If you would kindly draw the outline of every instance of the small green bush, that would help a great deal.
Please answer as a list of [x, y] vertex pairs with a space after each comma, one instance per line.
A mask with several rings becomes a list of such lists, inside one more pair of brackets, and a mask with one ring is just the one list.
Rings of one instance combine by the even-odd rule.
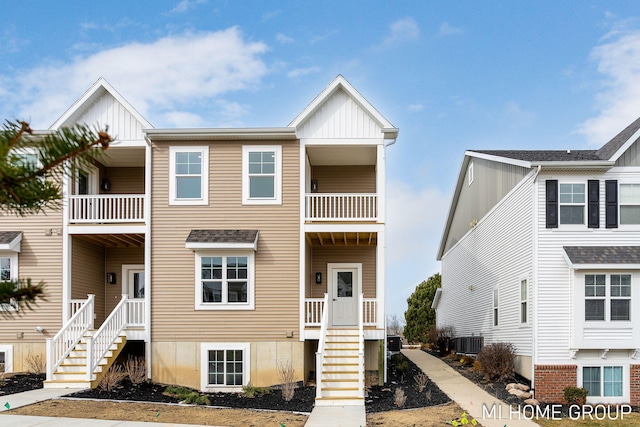
[[564, 398], [567, 403], [571, 405], [575, 404], [579, 405], [583, 405], [586, 403], [586, 399], [588, 391], [585, 388], [570, 386], [564, 388]]
[[504, 381], [513, 377], [515, 372], [515, 347], [510, 343], [501, 342], [489, 345], [481, 349], [477, 356], [480, 363], [481, 371], [487, 381]]
[[249, 398], [254, 398], [254, 397], [266, 394], [270, 394], [272, 390], [268, 387], [257, 387], [250, 384], [242, 387], [244, 395]]

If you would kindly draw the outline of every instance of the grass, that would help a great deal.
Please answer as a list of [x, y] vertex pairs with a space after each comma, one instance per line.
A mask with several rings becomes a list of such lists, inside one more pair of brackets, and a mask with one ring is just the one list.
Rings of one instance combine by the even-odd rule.
[[[576, 413], [573, 418], [575, 419], [567, 417], [560, 420], [550, 420], [544, 419], [535, 420], [539, 425], [547, 427], [631, 427], [640, 427], [640, 414], [638, 413], [625, 414], [622, 420], [619, 415], [617, 419], [609, 419], [599, 420], [594, 416], [592, 420], [589, 415], [584, 415], [584, 419]], [[612, 418], [616, 415], [614, 408], [612, 406]], [[598, 415], [599, 418], [603, 418], [601, 411]]]

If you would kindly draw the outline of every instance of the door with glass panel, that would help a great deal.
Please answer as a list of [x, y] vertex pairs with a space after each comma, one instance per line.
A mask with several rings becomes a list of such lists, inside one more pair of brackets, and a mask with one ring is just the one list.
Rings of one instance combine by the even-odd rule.
[[359, 290], [358, 289], [358, 268], [331, 268], [332, 318], [332, 325], [337, 326], [353, 326], [357, 325], [357, 318], [358, 310], [357, 303]]

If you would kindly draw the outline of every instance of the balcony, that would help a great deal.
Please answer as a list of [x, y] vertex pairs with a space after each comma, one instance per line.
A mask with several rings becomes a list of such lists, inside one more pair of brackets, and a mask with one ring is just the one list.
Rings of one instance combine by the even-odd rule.
[[73, 224], [106, 223], [137, 223], [145, 221], [144, 210], [145, 194], [121, 195], [101, 195], [74, 195], [68, 196], [69, 204], [68, 214], [69, 212], [68, 223]]
[[340, 194], [314, 193], [305, 195], [305, 219], [307, 222], [316, 221], [377, 221], [378, 217], [378, 201], [377, 194], [366, 194], [346, 193]]

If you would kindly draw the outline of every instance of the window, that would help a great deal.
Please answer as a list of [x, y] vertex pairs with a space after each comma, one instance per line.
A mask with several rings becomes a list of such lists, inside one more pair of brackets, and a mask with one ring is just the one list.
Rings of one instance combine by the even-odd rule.
[[498, 302], [498, 289], [494, 289], [493, 292], [493, 326], [498, 326], [499, 322]]
[[196, 253], [196, 309], [206, 310], [225, 309], [236, 309], [240, 310], [253, 309], [254, 305], [253, 297], [254, 293], [253, 266], [254, 256], [252, 252], [222, 254], [218, 252], [203, 252]]
[[281, 204], [282, 150], [280, 146], [243, 146], [243, 204]]
[[[17, 279], [18, 261], [17, 253], [11, 253], [10, 255], [4, 254], [0, 254], [0, 281], [5, 282], [13, 281]], [[17, 304], [13, 302], [7, 304], [0, 304], [0, 311], [10, 311], [17, 310]]]
[[243, 386], [249, 384], [249, 366], [250, 358], [249, 353], [250, 345], [247, 343], [203, 343], [201, 346], [201, 358], [203, 365], [201, 371], [201, 387], [202, 391], [212, 391], [217, 389], [221, 390], [234, 391], [240, 390]]
[[619, 198], [620, 210], [620, 224], [640, 224], [640, 184], [620, 184]]
[[170, 147], [170, 183], [169, 187], [170, 199], [170, 204], [197, 205], [204, 205], [208, 203], [208, 147]]
[[0, 372], [13, 372], [13, 368], [12, 364], [13, 358], [13, 345], [0, 345]]
[[474, 177], [474, 165], [471, 161], [468, 167], [468, 185], [470, 185], [473, 183]]
[[585, 321], [629, 321], [631, 309], [631, 274], [613, 274], [609, 275], [601, 274], [586, 274], [585, 279]]
[[528, 291], [527, 280], [523, 279], [520, 283], [520, 321], [522, 325], [528, 323]]
[[606, 397], [613, 396], [623, 396], [623, 368], [620, 366], [606, 366], [604, 367], [583, 367], [583, 386], [587, 391], [587, 396], [602, 396]]
[[585, 184], [566, 184], [560, 183], [559, 188], [560, 216], [560, 224], [584, 224], [585, 208]]

